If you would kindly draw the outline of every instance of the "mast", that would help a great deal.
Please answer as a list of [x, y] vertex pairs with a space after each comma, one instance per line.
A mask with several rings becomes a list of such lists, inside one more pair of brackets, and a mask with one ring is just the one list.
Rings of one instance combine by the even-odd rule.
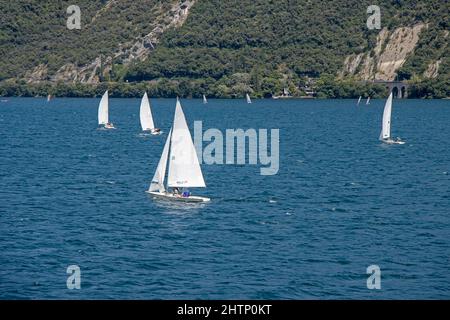
[[391, 92], [386, 102], [383, 114], [382, 127], [382, 129], [380, 135], [380, 140], [389, 139], [391, 135], [391, 122], [392, 104], [393, 96], [392, 92]]
[[145, 93], [141, 101], [140, 112], [140, 118], [142, 129], [143, 130], [150, 130], [155, 128], [151, 111], [151, 108], [147, 93]]
[[168, 184], [169, 187], [206, 187], [193, 141], [179, 100], [177, 99], [173, 128], [171, 138], [169, 163]]
[[108, 91], [106, 91], [102, 97], [102, 98], [99, 105], [98, 114], [98, 121], [99, 125], [103, 125], [109, 123], [109, 106], [108, 95]]

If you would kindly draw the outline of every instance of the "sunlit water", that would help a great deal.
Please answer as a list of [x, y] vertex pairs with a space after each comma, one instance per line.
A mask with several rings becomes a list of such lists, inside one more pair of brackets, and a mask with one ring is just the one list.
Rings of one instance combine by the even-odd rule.
[[[244, 100], [210, 100], [206, 106], [199, 100], [182, 100], [183, 107], [192, 130], [193, 120], [203, 120], [203, 129], [280, 128], [280, 170], [276, 176], [261, 176], [259, 165], [202, 165], [207, 187], [194, 192], [213, 198], [210, 204], [186, 206], [153, 200], [146, 193], [172, 122], [175, 104], [174, 99], [152, 100], [155, 123], [166, 132], [160, 136], [142, 136], [139, 129], [139, 99], [110, 99], [110, 118], [119, 129], [112, 131], [97, 130], [97, 108], [99, 99], [56, 99], [48, 103], [43, 99], [10, 99], [0, 105], [0, 298], [63, 299], [119, 298], [130, 299], [228, 299], [233, 298], [264, 299], [356, 298], [367, 299], [398, 298], [450, 298], [450, 101], [394, 101], [392, 133], [407, 141], [405, 145], [385, 146], [378, 141], [384, 100], [372, 101], [371, 105], [356, 107], [354, 100], [259, 100], [248, 106]], [[66, 269], [70, 264], [81, 267], [81, 290], [68, 290]], [[367, 290], [367, 267], [374, 264], [381, 268], [381, 290]]]

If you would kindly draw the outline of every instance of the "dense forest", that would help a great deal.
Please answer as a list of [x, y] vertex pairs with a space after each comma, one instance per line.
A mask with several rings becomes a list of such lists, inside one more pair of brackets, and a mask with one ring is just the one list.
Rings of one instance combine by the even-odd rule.
[[[72, 81], [55, 81], [50, 77], [65, 64], [70, 63], [81, 67], [99, 57], [107, 57], [123, 44], [148, 34], [154, 26], [149, 22], [161, 19], [161, 13], [170, 9], [172, 1], [141, 0], [101, 1], [77, 0], [83, 14], [81, 30], [67, 30], [66, 25], [68, 1], [29, 0], [20, 2], [0, 0], [1, 9], [0, 16], [0, 95], [31, 96], [52, 94], [60, 96], [86, 96], [99, 95], [106, 87], [117, 97], [140, 96], [145, 89], [152, 96], [175, 96], [198, 97], [204, 94], [215, 97], [240, 97], [247, 92], [256, 97], [269, 97], [280, 94], [286, 87], [293, 96], [306, 95], [306, 88], [312, 88], [316, 97], [322, 98], [355, 97], [361, 95], [382, 96], [386, 94], [384, 87], [375, 84], [365, 83], [354, 77], [339, 78], [346, 56], [369, 51], [375, 47], [379, 30], [369, 30], [366, 25], [368, 6], [374, 1], [358, 0], [199, 0], [192, 6], [184, 25], [167, 29], [146, 59], [125, 63], [119, 56], [113, 59], [111, 69], [98, 69], [99, 83], [91, 84]], [[450, 97], [450, 54], [448, 46], [449, 15], [449, 2], [441, 0], [381, 0], [377, 3], [381, 9], [381, 25], [389, 30], [422, 22], [426, 24], [414, 51], [398, 71], [398, 79], [411, 82], [409, 97]], [[26, 79], [31, 70], [42, 64], [46, 66], [47, 78], [43, 81], [33, 82]], [[428, 78], [423, 75], [432, 61], [439, 61], [438, 76]]]

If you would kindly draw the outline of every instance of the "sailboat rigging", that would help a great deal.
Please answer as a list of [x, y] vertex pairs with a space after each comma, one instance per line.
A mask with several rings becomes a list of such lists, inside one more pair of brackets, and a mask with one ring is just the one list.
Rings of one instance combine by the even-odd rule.
[[[210, 202], [209, 198], [197, 196], [192, 196], [187, 188], [204, 188], [206, 186], [189, 129], [179, 100], [177, 98], [176, 108], [173, 126], [169, 133], [157, 168], [151, 183], [148, 193], [156, 197], [168, 200], [187, 202]], [[167, 180], [167, 187], [165, 184], [166, 171], [168, 171]]]
[[382, 128], [379, 139], [383, 142], [389, 144], [405, 144], [405, 142], [400, 140], [398, 137], [395, 141], [391, 137], [391, 120], [392, 108], [393, 96], [392, 92], [391, 92], [386, 102], [383, 114], [382, 124]]
[[158, 135], [162, 133], [160, 129], [155, 127], [151, 110], [151, 108], [147, 93], [145, 93], [141, 101], [140, 112], [140, 118], [141, 126], [143, 131], [149, 131], [153, 135]]
[[113, 124], [109, 122], [109, 106], [108, 91], [106, 91], [102, 97], [102, 98], [99, 105], [98, 112], [98, 124], [105, 129], [115, 129], [114, 125]]

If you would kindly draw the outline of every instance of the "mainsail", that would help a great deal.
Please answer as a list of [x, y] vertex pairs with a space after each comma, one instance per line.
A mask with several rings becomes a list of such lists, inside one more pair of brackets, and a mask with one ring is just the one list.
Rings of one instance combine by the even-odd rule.
[[168, 180], [168, 187], [206, 187], [198, 159], [195, 147], [179, 100], [177, 99], [174, 121], [171, 138]]
[[109, 119], [108, 112], [109, 114], [108, 107], [108, 91], [106, 91], [103, 96], [100, 102], [98, 112], [98, 121], [99, 125], [103, 125], [109, 123]]
[[252, 103], [251, 99], [248, 93], [247, 92], [246, 97], [247, 103], [250, 104]]
[[391, 126], [391, 122], [392, 104], [393, 96], [392, 92], [391, 92], [386, 102], [383, 115], [382, 125], [382, 129], [380, 135], [380, 140], [388, 139], [390, 138]]
[[361, 101], [362, 97], [361, 95], [358, 100], [357, 105], [359, 105]]
[[371, 104], [370, 103], [370, 95], [367, 99], [366, 104], [367, 105]]
[[143, 130], [150, 130], [155, 128], [154, 125], [150, 104], [147, 93], [145, 93], [142, 99], [140, 109], [140, 118], [142, 129]]
[[206, 104], [208, 103], [207, 99], [205, 95], [203, 95], [203, 103]]
[[152, 192], [156, 191], [160, 192], [164, 192], [165, 190], [164, 183], [165, 177], [168, 158], [171, 138], [172, 130], [171, 130], [166, 141], [161, 158], [160, 159], [159, 163], [154, 176], [151, 183], [149, 191]]

